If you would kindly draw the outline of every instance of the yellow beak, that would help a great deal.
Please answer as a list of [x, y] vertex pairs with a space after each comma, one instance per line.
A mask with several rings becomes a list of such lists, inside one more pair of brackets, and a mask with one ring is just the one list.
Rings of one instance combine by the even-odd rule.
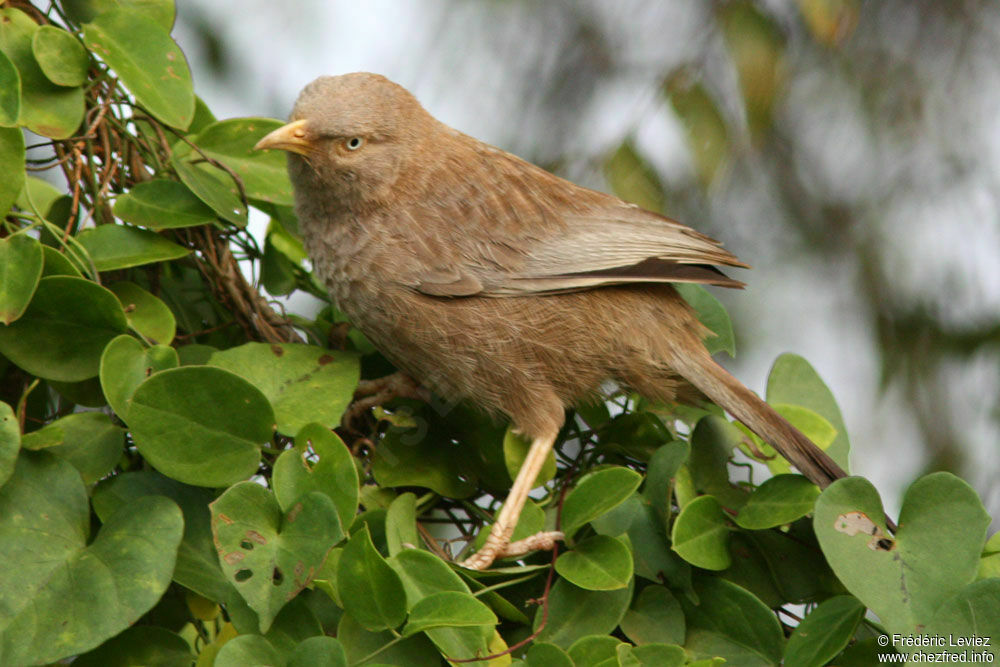
[[307, 155], [312, 147], [311, 143], [306, 137], [306, 119], [301, 119], [287, 124], [271, 132], [265, 136], [254, 146], [254, 150], [271, 149], [283, 150], [303, 155]]

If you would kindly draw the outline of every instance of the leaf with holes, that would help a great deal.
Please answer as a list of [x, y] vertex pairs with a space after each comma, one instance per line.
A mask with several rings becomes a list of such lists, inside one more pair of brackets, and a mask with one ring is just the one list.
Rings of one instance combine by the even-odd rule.
[[344, 537], [336, 510], [330, 498], [320, 492], [310, 492], [300, 498], [284, 515], [273, 494], [255, 482], [242, 482], [231, 487], [211, 505], [212, 529], [222, 568], [248, 605], [258, 614], [261, 632], [266, 632], [282, 607], [310, 583], [332, 546]]
[[353, 459], [347, 447], [337, 435], [321, 424], [311, 423], [302, 428], [297, 435], [295, 448], [284, 451], [274, 464], [272, 483], [276, 497], [283, 510], [287, 510], [298, 498], [310, 491], [319, 491], [329, 496], [336, 506], [342, 525], [350, 525], [357, 512], [359, 485], [358, 473]]
[[[912, 484], [905, 493], [895, 536], [889, 538], [884, 521], [884, 512], [878, 493], [868, 481], [855, 477], [838, 480], [825, 489], [816, 504], [813, 523], [823, 553], [836, 575], [849, 591], [876, 614], [889, 632], [911, 634], [921, 633], [941, 604], [975, 579], [990, 519], [975, 491], [965, 482], [949, 473], [939, 472], [923, 477]], [[942, 547], [947, 547], [947, 567], [942, 566]]]

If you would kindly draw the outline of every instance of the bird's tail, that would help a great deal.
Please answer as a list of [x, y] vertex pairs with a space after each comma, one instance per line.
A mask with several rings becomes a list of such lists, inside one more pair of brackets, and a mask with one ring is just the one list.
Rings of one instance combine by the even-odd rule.
[[846, 472], [827, 454], [780, 415], [770, 406], [714, 361], [707, 353], [693, 355], [687, 354], [675, 355], [672, 365], [675, 370], [710, 399], [732, 415], [773, 447], [803, 474], [822, 489], [837, 479], [847, 476]]

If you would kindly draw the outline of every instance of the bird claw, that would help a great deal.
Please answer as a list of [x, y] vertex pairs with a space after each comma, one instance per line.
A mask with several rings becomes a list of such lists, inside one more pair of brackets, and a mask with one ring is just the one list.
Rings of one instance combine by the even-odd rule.
[[474, 570], [483, 570], [487, 568], [498, 558], [522, 556], [533, 551], [550, 550], [555, 548], [556, 542], [564, 539], [564, 534], [560, 531], [543, 531], [523, 539], [503, 545], [489, 542], [481, 549], [461, 563], [463, 567]]

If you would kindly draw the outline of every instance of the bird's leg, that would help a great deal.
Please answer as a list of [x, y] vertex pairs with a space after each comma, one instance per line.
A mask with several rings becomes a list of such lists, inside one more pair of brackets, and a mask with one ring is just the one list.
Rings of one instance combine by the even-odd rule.
[[428, 402], [430, 398], [430, 394], [427, 389], [419, 385], [409, 376], [401, 372], [397, 372], [386, 376], [372, 380], [362, 380], [358, 383], [352, 402], [342, 417], [342, 424], [349, 428], [367, 411], [377, 405], [381, 405], [395, 398], [401, 397], [414, 398]]
[[534, 438], [527, 456], [521, 466], [508, 496], [493, 524], [489, 535], [483, 547], [462, 563], [463, 567], [479, 570], [489, 567], [496, 558], [521, 555], [536, 550], [553, 548], [556, 540], [563, 539], [563, 534], [558, 531], [541, 532], [511, 544], [510, 539], [529, 494], [553, 446], [557, 432]]

